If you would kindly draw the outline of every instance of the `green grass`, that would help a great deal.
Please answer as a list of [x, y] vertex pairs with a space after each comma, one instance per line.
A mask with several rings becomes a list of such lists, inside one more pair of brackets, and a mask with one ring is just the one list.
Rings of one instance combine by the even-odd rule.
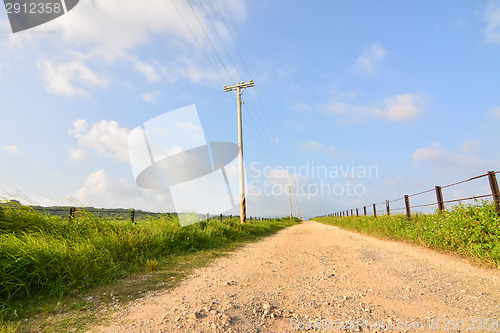
[[[237, 218], [232, 219], [203, 221], [186, 227], [180, 227], [178, 219], [166, 215], [142, 221], [134, 225], [130, 222], [99, 218], [85, 211], [78, 211], [73, 221], [57, 216], [51, 216], [40, 213], [29, 207], [19, 205], [10, 207], [6, 206], [0, 207], [0, 331], [15, 331], [16, 320], [27, 317], [36, 309], [41, 309], [47, 313], [58, 311], [62, 300], [69, 295], [77, 295], [95, 286], [106, 284], [138, 272], [153, 272], [159, 270], [160, 262], [173, 260], [194, 252], [225, 247], [233, 243], [251, 240], [267, 235], [298, 222], [284, 218], [265, 221], [250, 221], [246, 224], [241, 224]], [[73, 305], [73, 309], [86, 309], [89, 305], [83, 301]]]
[[488, 267], [500, 267], [500, 220], [495, 207], [492, 203], [485, 201], [480, 203], [465, 205], [461, 204], [443, 212], [437, 211], [433, 214], [413, 214], [411, 221], [407, 221], [406, 214], [374, 217], [373, 216], [326, 217], [315, 218], [317, 222], [338, 226], [345, 229], [360, 232], [379, 237], [412, 242], [419, 245], [446, 252], [452, 252], [468, 258], [472, 261]]

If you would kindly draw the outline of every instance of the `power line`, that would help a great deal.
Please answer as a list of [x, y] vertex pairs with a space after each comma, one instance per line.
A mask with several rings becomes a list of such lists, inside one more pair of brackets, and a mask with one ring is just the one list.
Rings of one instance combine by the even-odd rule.
[[[275, 137], [271, 128], [270, 124], [268, 120], [265, 112], [263, 111], [264, 118], [270, 132], [271, 133], [271, 137], [274, 143], [274, 141]], [[256, 96], [258, 101], [262, 111], [263, 110], [264, 110], [262, 103], [257, 90], [256, 91]], [[281, 161], [281, 165], [285, 165], [284, 164], [278, 149], [277, 150], [277, 146], [275, 146], [279, 160]]]
[[[213, 4], [214, 3], [225, 26], [229, 36], [235, 48], [244, 67], [248, 76], [252, 77], [238, 47], [230, 31], [229, 27], [221, 10], [217, 2], [217, 0], [213, 0]], [[273, 142], [275, 137], [272, 131], [271, 127], [267, 118], [257, 89], [255, 89], [256, 95], [258, 101], [263, 114], [264, 119], [267, 126]], [[276, 148], [276, 153], [282, 165], [284, 164], [278, 149]], [[255, 114], [258, 114], [257, 110]], [[274, 144], [273, 147], [277, 147]], [[259, 120], [260, 122], [260, 117]]]
[[227, 31], [233, 43], [242, 62], [248, 75], [250, 76], [250, 74], [247, 67], [239, 50], [230, 32], [229, 28], [220, 8], [218, 5], [216, 0], [213, 0], [214, 3], [223, 21]]
[[224, 84], [224, 79], [223, 81], [222, 77], [212, 61], [206, 52], [203, 48], [201, 44], [192, 30], [184, 17], [178, 8], [175, 4], [174, 0], [171, 0], [172, 3], [174, 7], [177, 11], [181, 17], [183, 21], [186, 26], [197, 43], [198, 46], [202, 51], [213, 68], [216, 72], [220, 80], [222, 85]]
[[[272, 152], [269, 148], [269, 146], [265, 144], [267, 142], [262, 136], [260, 131], [258, 131], [258, 127], [251, 115], [248, 111], [250, 111], [249, 110], [244, 103], [244, 106], [247, 112], [245, 114], [245, 118], [248, 114], [248, 118], [255, 127], [256, 130], [255, 131], [258, 135], [260, 139], [260, 140], [264, 142], [264, 148], [265, 147], [267, 151], [261, 150], [262, 152], [266, 154], [266, 153], [270, 154], [268, 156], [271, 162], [276, 164], [277, 160], [274, 157]], [[249, 124], [248, 121], [247, 124]]]
[[[260, 147], [260, 151], [267, 155], [270, 161], [276, 164], [284, 164], [275, 145], [271, 144], [264, 138], [269, 135], [262, 134], [262, 130], [266, 131], [266, 129], [263, 125], [252, 99], [250, 99], [250, 103], [255, 111], [257, 120], [261, 125], [259, 128], [252, 114], [245, 103], [246, 114], [251, 122], [246, 124], [254, 127], [254, 130], [250, 131], [257, 141], [255, 143]], [[223, 86], [225, 84], [221, 74], [217, 69], [214, 63], [208, 55], [199, 39], [194, 32], [179, 9], [175, 4], [173, 0], [172, 3], [195, 40], [198, 46], [202, 51], [217, 74]], [[186, 0], [190, 7], [204, 33], [221, 64], [228, 78], [232, 81], [232, 78], [220, 54], [217, 50], [199, 16], [189, 0]], [[225, 50], [232, 64], [235, 71], [241, 76], [229, 52], [222, 39], [218, 33], [207, 11], [201, 2], [200, 2], [206, 15]], [[228, 29], [227, 23], [219, 7], [216, 2], [214, 2], [224, 23], [232, 41], [249, 76], [250, 76], [248, 69], [234, 40]], [[270, 125], [266, 118], [265, 119], [270, 130]], [[259, 99], [262, 112], [263, 112], [262, 104]], [[270, 138], [274, 141], [274, 137], [272, 134]], [[231, 96], [231, 97], [234, 102], [234, 96]], [[261, 141], [262, 145], [258, 142]]]
[[[268, 143], [268, 144], [271, 148], [272, 154], [276, 155], [279, 164], [280, 161], [282, 166], [283, 165], [284, 165], [276, 145], [275, 140], [274, 142], [275, 138], [271, 130], [271, 134], [270, 138], [272, 143], [273, 141], [273, 144]], [[265, 128], [259, 116], [257, 118], [261, 126], [261, 128], [265, 130]], [[256, 114], [258, 115], [259, 113], [253, 103], [252, 102], [253, 110], [254, 108]], [[261, 107], [262, 113], [264, 114], [264, 118], [265, 116], [265, 112], [263, 107]], [[269, 123], [266, 118], [265, 119], [269, 128], [270, 129]], [[274, 151], [273, 149], [274, 147]]]
[[[250, 99], [250, 104], [255, 111], [257, 122], [260, 123], [260, 128], [254, 119], [252, 114], [248, 108], [245, 103], [246, 114], [255, 126], [255, 131], [262, 142], [265, 148], [269, 153], [271, 157], [272, 163], [279, 164], [275, 161], [279, 161], [279, 157], [273, 149], [273, 146], [265, 138], [266, 134], [264, 132], [263, 136], [261, 133], [265, 128], [257, 111], [254, 104], [252, 99]], [[234, 61], [223, 40], [215, 27], [214, 23], [202, 1], [200, 0], [200, 4], [204, 11], [207, 18], [211, 25], [213, 30], [217, 36], [234, 69], [238, 74], [239, 78], [243, 78], [237, 67], [234, 62]], [[241, 59], [246, 69], [246, 65], [242, 58]], [[214, 43], [210, 43], [214, 48], [215, 52], [215, 47]], [[230, 34], [233, 44], [234, 40]], [[249, 73], [247, 70], [247, 74], [251, 77]], [[223, 20], [225, 20], [223, 16], [221, 16]], [[276, 155], [276, 159], [275, 159], [273, 155]], [[220, 8], [218, 8], [219, 12], [220, 14]], [[235, 45], [236, 49], [238, 47]], [[206, 29], [205, 32], [207, 34]], [[226, 28], [227, 30], [227, 23]]]
[[[240, 77], [240, 79], [242, 79], [241, 75], [240, 75], [236, 66], [234, 62], [223, 41], [214, 25], [212, 20], [209, 15], [204, 5], [202, 0], [199, 0], [200, 4], [204, 11], [212, 27], [225, 51], [228, 56], [231, 63], [233, 67], [238, 73], [238, 74]], [[251, 77], [250, 74], [249, 77]]]
[[227, 75], [229, 80], [235, 81], [230, 75], [225, 65], [215, 47], [204, 26], [198, 16], [196, 12], [191, 4], [190, 0], [186, 0], [194, 14], [197, 20], [206, 36], [209, 42], [217, 56], [222, 65], [223, 68]]

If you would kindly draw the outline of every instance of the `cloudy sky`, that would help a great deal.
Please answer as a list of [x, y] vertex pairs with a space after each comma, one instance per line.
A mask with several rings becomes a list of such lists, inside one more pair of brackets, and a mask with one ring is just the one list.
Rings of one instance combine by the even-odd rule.
[[[13, 35], [5, 9], [0, 9], [0, 161], [0, 189], [4, 198], [14, 197], [43, 205], [91, 205], [97, 207], [129, 207], [158, 211], [172, 211], [172, 192], [138, 187], [132, 169], [128, 138], [133, 129], [158, 116], [194, 104], [207, 142], [237, 142], [236, 97], [222, 88], [252, 78], [256, 85], [244, 92], [243, 118], [249, 215], [286, 215], [288, 211], [288, 185], [293, 185], [291, 192], [304, 216], [314, 216], [384, 201], [500, 169], [500, 1], [369, 1], [121, 0], [82, 0], [75, 8], [57, 20]], [[489, 187], [485, 177], [465, 186], [446, 189], [445, 200], [488, 193]], [[229, 177], [238, 174], [229, 168]]]

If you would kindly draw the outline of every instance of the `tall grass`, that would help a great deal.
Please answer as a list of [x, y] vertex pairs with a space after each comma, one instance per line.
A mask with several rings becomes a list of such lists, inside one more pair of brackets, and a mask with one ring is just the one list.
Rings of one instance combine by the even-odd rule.
[[64, 295], [76, 290], [81, 290], [100, 283], [114, 280], [128, 273], [154, 268], [157, 258], [193, 251], [221, 246], [233, 241], [246, 240], [271, 233], [297, 222], [286, 219], [278, 219], [267, 221], [250, 221], [246, 224], [242, 224], [235, 218], [221, 221], [215, 220], [205, 221], [185, 227], [180, 227], [178, 220], [165, 215], [158, 218], [151, 218], [138, 224], [122, 221], [98, 218], [85, 211], [78, 211], [73, 221], [56, 216], [46, 215], [21, 205], [0, 208], [0, 320], [14, 316], [22, 304], [29, 300]]
[[437, 211], [433, 214], [413, 214], [411, 221], [407, 221], [406, 214], [376, 217], [371, 216], [349, 217], [328, 217], [316, 218], [316, 221], [341, 227], [345, 229], [361, 232], [385, 238], [408, 241], [434, 249], [457, 253], [474, 261], [483, 263], [487, 266], [500, 267], [500, 220], [495, 207], [491, 202], [483, 201], [466, 205], [460, 204], [447, 211]]

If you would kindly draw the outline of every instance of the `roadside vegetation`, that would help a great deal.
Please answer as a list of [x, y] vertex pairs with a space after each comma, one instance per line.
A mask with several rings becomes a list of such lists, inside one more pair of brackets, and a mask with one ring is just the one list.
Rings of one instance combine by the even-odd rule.
[[375, 218], [374, 216], [324, 217], [315, 218], [317, 222], [338, 226], [345, 229], [359, 232], [382, 238], [406, 241], [430, 248], [446, 252], [451, 252], [466, 257], [473, 262], [479, 263], [486, 267], [495, 267], [500, 268], [500, 218], [493, 203], [486, 201], [482, 201], [475, 204], [461, 204], [442, 212], [438, 210], [432, 214], [426, 214], [420, 213], [412, 215], [411, 221], [407, 220], [406, 214], [393, 215], [389, 216], [385, 215]]
[[[246, 224], [241, 224], [238, 218], [204, 221], [181, 228], [177, 218], [166, 214], [141, 220], [134, 224], [130, 222], [98, 217], [79, 209], [73, 219], [45, 214], [26, 206], [16, 205], [2, 205], [0, 209], [0, 332], [17, 332], [26, 331], [34, 317], [44, 318], [68, 310], [82, 311], [92, 308], [96, 296], [114, 303], [121, 297], [130, 300], [130, 294], [138, 291], [123, 286], [123, 280], [133, 280], [135, 276], [142, 276], [139, 280], [151, 280], [147, 283], [139, 283], [140, 294], [148, 291], [151, 286], [167, 286], [175, 284], [188, 270], [186, 266], [199, 266], [246, 242], [271, 234], [285, 227], [295, 224], [300, 220], [278, 219], [250, 221]], [[121, 283], [125, 292], [112, 287]]]

